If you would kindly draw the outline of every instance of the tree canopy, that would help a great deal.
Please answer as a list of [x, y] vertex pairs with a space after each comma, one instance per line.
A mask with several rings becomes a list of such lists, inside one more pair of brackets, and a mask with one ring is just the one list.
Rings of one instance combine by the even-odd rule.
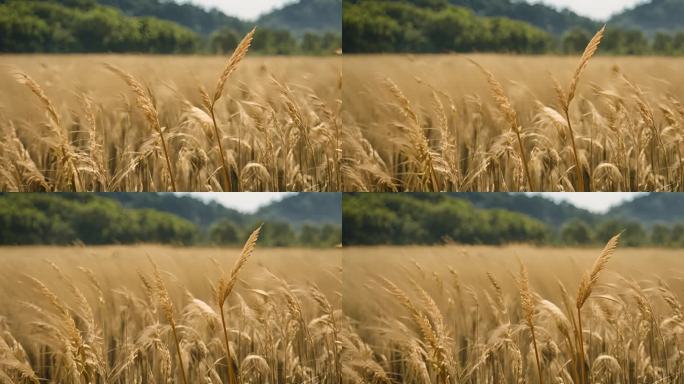
[[[178, 53], [227, 53], [233, 51], [240, 40], [252, 26], [215, 10], [207, 11], [192, 5], [153, 0], [44, 0], [0, 0], [0, 52], [27, 53], [38, 52], [57, 53], [126, 52], [167, 54]], [[284, 28], [263, 28], [259, 27], [251, 52], [259, 54], [332, 54], [341, 46], [340, 32], [309, 33], [300, 37]]]

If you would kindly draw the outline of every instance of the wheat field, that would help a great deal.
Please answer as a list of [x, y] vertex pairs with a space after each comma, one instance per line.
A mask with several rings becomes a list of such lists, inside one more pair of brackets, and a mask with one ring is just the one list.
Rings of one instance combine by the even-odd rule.
[[599, 32], [582, 57], [562, 56], [523, 56], [487, 54], [347, 56], [344, 60], [343, 104], [346, 138], [343, 151], [351, 165], [344, 169], [346, 191], [652, 191], [684, 191], [684, 171], [682, 139], [684, 134], [684, 78], [680, 69], [684, 64], [682, 58], [592, 56], [601, 52]]
[[252, 35], [248, 34], [231, 57], [106, 55], [1, 55], [0, 61], [0, 191], [339, 191], [341, 182], [339, 166], [341, 139], [339, 115], [341, 106], [341, 57], [270, 57], [250, 56], [248, 50]]
[[147, 245], [91, 247], [7, 247], [0, 249], [4, 259], [0, 277], [0, 378], [9, 383], [360, 383], [584, 383], [684, 383], [684, 318], [681, 300], [684, 285], [682, 250], [616, 248], [617, 236], [603, 248], [540, 248], [525, 246], [356, 247], [326, 250], [272, 249], [253, 248], [254, 235], [244, 249], [180, 248]]
[[[358, 334], [373, 350], [372, 363], [384, 382], [415, 383], [684, 383], [682, 296], [684, 292], [684, 264], [682, 250], [614, 248], [614, 241], [604, 249], [540, 248], [524, 246], [489, 247], [485, 246], [389, 247], [350, 248], [344, 250], [345, 274], [356, 278], [344, 280], [344, 312], [359, 323]], [[360, 292], [373, 292], [362, 300], [354, 299]]]
[[243, 250], [215, 248], [176, 248], [152, 245], [91, 247], [2, 247], [3, 267], [0, 271], [0, 383], [231, 383], [340, 383], [354, 340], [350, 323], [340, 312], [340, 266], [341, 250], [279, 249], [254, 249], [253, 236]]

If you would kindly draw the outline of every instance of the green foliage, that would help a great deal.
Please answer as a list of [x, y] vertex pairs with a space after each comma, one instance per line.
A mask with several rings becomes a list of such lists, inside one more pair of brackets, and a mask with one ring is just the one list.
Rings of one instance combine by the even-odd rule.
[[684, 20], [684, 3], [680, 0], [652, 0], [650, 1], [644, 1], [640, 4], [634, 7], [614, 16], [609, 20], [609, 24], [628, 29], [638, 29], [643, 31], [650, 36], [658, 32], [665, 32], [669, 34], [682, 30], [682, 20]]
[[[627, 247], [653, 246], [658, 247], [684, 247], [684, 224], [679, 216], [679, 223], [669, 225], [664, 223], [646, 226], [641, 223], [639, 217], [619, 218], [610, 213], [601, 215], [570, 207], [567, 203], [556, 204], [539, 196], [503, 193], [389, 194], [345, 194], [343, 201], [343, 241], [344, 245], [417, 244], [438, 244], [450, 241], [463, 244], [481, 244], [498, 245], [510, 243], [529, 243], [542, 245], [601, 246], [617, 233], [622, 233], [621, 244]], [[671, 204], [684, 200], [684, 196], [663, 197], [658, 192], [638, 198], [613, 209], [621, 212], [632, 206], [658, 206], [664, 202], [648, 201], [665, 199]]]
[[417, 2], [378, 0], [344, 1], [343, 26], [344, 33], [343, 50], [348, 53], [383, 52], [418, 52], [425, 53], [438, 52], [500, 51], [519, 53], [541, 53], [547, 50], [552, 41], [551, 37], [545, 32], [528, 24], [504, 18], [486, 18], [478, 17], [466, 8], [452, 6], [444, 2]]
[[187, 2], [182, 3], [173, 1], [155, 0], [97, 0], [100, 4], [116, 8], [122, 10], [125, 14], [130, 16], [151, 17], [172, 21], [196, 32], [203, 35], [208, 35], [217, 30], [223, 28], [228, 28], [242, 34], [246, 33], [251, 26], [235, 17], [228, 16], [215, 9], [207, 10]]
[[223, 219], [213, 224], [209, 229], [209, 238], [212, 243], [220, 245], [238, 245], [242, 238], [240, 229], [232, 220]]
[[474, 10], [476, 14], [483, 16], [498, 17], [503, 17], [523, 21], [535, 26], [557, 36], [574, 27], [578, 27], [589, 30], [595, 30], [600, 27], [598, 23], [588, 18], [580, 16], [568, 10], [558, 10], [549, 6], [539, 3], [531, 4], [526, 1], [498, 0], [447, 0], [453, 5], [466, 7]]
[[[419, 1], [397, 0], [345, 0], [343, 4], [344, 52], [349, 53], [402, 52], [431, 53], [460, 52], [548, 53], [555, 52], [574, 55], [582, 52], [593, 35], [600, 27], [600, 23], [577, 15], [567, 10], [559, 11], [541, 4], [529, 4], [524, 1], [498, 0], [425, 0]], [[652, 38], [652, 34], [642, 32], [641, 25], [609, 22], [601, 45], [600, 54], [631, 55], [669, 55], [684, 54], [684, 33], [666, 28]], [[663, 10], [678, 1], [678, 23], [681, 27], [682, 0], [659, 0], [651, 3], [662, 3]]]
[[[225, 54], [233, 51], [243, 36], [251, 27], [216, 10], [206, 11], [193, 5], [154, 0], [100, 0], [99, 4], [94, 0], [0, 0], [0, 52], [128, 52], [151, 53], [188, 53], [205, 52]], [[306, 39], [298, 39], [290, 30], [259, 28], [251, 52], [266, 54], [333, 54], [341, 45], [341, 34], [332, 32], [308, 33]]]
[[321, 35], [327, 32], [339, 34], [342, 28], [340, 24], [342, 17], [342, 0], [301, 0], [296, 2], [292, 2], [279, 9], [264, 15], [257, 20], [257, 25], [268, 28], [293, 31], [298, 36], [307, 33], [315, 33]]
[[[0, 244], [70, 244], [78, 241], [87, 244], [130, 244], [142, 242], [187, 245], [209, 243], [219, 245], [239, 246], [255, 227], [263, 223], [262, 242], [263, 246], [286, 246], [331, 247], [341, 243], [340, 219], [331, 220], [335, 215], [324, 215], [331, 208], [322, 206], [306, 208], [318, 210], [320, 216], [309, 221], [289, 221], [287, 214], [289, 209], [301, 208], [316, 201], [334, 202], [334, 194], [321, 198], [313, 194], [294, 195], [276, 203], [274, 210], [284, 212], [278, 219], [262, 219], [226, 208], [214, 202], [205, 203], [190, 197], [168, 193], [63, 193], [46, 195], [2, 193], [0, 197]], [[337, 194], [337, 205], [332, 211], [340, 210], [339, 194]]]
[[0, 244], [69, 244], [80, 241], [86, 244], [110, 244], [114, 243], [129, 244], [141, 242], [160, 243], [191, 244], [196, 241], [199, 234], [197, 227], [189, 222], [169, 214], [151, 210], [137, 210], [123, 209], [114, 201], [93, 196], [89, 196], [78, 199], [66, 198], [59, 195], [19, 194], [4, 194], [0, 200]]
[[585, 222], [579, 219], [572, 219], [562, 227], [560, 234], [561, 243], [569, 245], [580, 245], [589, 244], [593, 242], [591, 227]]
[[343, 198], [343, 245], [406, 244], [438, 244], [450, 241], [466, 244], [501, 244], [522, 242], [543, 243], [552, 233], [543, 223], [520, 214], [502, 210], [479, 210], [464, 200], [454, 199], [446, 195], [405, 194], [346, 194]]
[[75, 7], [68, 7], [57, 2], [22, 0], [12, 0], [0, 5], [0, 52], [125, 52], [129, 51], [151, 53], [183, 53], [192, 52], [199, 46], [200, 40], [196, 33], [172, 23], [153, 18], [137, 18], [127, 17], [117, 10], [95, 5], [81, 8]]

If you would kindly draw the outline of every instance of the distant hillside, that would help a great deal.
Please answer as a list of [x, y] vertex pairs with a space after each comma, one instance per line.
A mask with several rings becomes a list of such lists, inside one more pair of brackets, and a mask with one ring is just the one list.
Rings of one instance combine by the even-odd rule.
[[637, 221], [644, 225], [651, 225], [659, 223], [663, 223], [667, 224], [674, 223], [684, 223], [684, 194], [676, 193], [651, 193], [636, 198], [613, 208], [608, 212], [606, 216], [615, 218], [626, 219]]
[[[97, 0], [100, 4], [114, 7], [122, 10], [124, 14], [131, 16], [148, 16], [166, 20], [173, 21], [203, 35], [207, 35], [216, 30], [226, 27], [230, 28], [242, 33], [247, 31], [248, 25], [236, 17], [231, 17], [216, 9], [207, 10], [201, 7], [188, 3], [179, 4], [173, 1], [164, 0]], [[74, 1], [72, 0], [61, 0], [64, 1]]]
[[300, 227], [305, 224], [331, 224], [338, 225], [341, 221], [341, 193], [301, 193], [292, 195], [263, 207], [253, 214], [245, 214], [233, 209], [228, 208], [218, 203], [199, 200], [189, 195], [184, 195], [169, 193], [99, 193], [100, 196], [116, 200], [125, 208], [138, 209], [151, 209], [174, 214], [199, 226], [205, 228], [220, 220], [227, 219], [241, 226], [261, 220], [284, 222], [294, 227]]
[[567, 9], [560, 10], [543, 4], [530, 4], [524, 1], [500, 0], [448, 0], [451, 4], [466, 7], [471, 9], [477, 14], [481, 16], [490, 16], [504, 17], [527, 22], [541, 29], [558, 36], [575, 27], [579, 27], [591, 31], [598, 29], [599, 23], [586, 17], [581, 16]]
[[470, 201], [476, 208], [490, 209], [497, 208], [525, 214], [552, 226], [557, 227], [572, 219], [580, 219], [588, 223], [597, 222], [600, 216], [566, 202], [556, 202], [538, 195], [528, 195], [520, 193], [452, 193], [451, 196]]
[[609, 25], [618, 26], [625, 28], [640, 29], [646, 33], [651, 35], [657, 32], [676, 32], [684, 30], [684, 0], [652, 0], [636, 6], [612, 17], [609, 21]]
[[270, 28], [279, 29], [286, 29], [298, 35], [308, 32], [330, 32], [341, 33], [342, 29], [341, 21], [342, 19], [342, 0], [299, 0], [262, 16], [257, 20], [257, 25]]
[[227, 208], [224, 206], [215, 202], [205, 202], [186, 195], [178, 195], [170, 193], [99, 193], [99, 196], [115, 200], [121, 204], [124, 208], [139, 209], [151, 209], [174, 214], [201, 227], [206, 227], [219, 220], [224, 219], [228, 219], [239, 225], [246, 225], [250, 218], [236, 210]]
[[288, 197], [261, 208], [253, 216], [263, 219], [281, 220], [297, 226], [307, 223], [312, 224], [333, 224], [337, 225], [342, 222], [342, 209], [341, 205], [342, 193], [300, 193]]

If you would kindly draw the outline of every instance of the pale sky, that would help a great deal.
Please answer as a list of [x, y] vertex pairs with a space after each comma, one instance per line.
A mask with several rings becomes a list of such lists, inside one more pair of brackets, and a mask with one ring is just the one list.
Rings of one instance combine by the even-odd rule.
[[229, 208], [235, 209], [243, 213], [253, 213], [259, 209], [259, 208], [272, 202], [281, 200], [285, 197], [294, 193], [251, 192], [249, 193], [235, 193], [226, 192], [222, 193], [179, 193], [183, 195], [190, 195], [195, 198], [205, 201], [215, 201]]
[[555, 201], [566, 201], [580, 208], [583, 208], [595, 213], [604, 213], [614, 206], [625, 201], [631, 200], [638, 196], [642, 195], [644, 193], [624, 193], [616, 192], [612, 193], [595, 193], [535, 193], [546, 197]]
[[536, 3], [540, 2], [559, 8], [567, 8], [581, 15], [589, 17], [598, 20], [606, 20], [609, 16], [625, 9], [626, 8], [630, 8], [640, 3], [646, 2], [648, 0], [529, 0], [529, 2]]
[[183, 0], [188, 3], [188, 1], [208, 9], [214, 7], [219, 9], [228, 15], [235, 16], [247, 20], [253, 20], [262, 14], [267, 12], [275, 8], [279, 8], [286, 4], [295, 1], [293, 0]]

